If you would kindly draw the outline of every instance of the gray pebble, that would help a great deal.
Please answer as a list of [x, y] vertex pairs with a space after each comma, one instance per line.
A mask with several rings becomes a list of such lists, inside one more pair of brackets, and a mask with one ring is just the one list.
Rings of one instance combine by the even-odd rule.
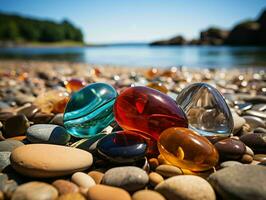
[[21, 142], [17, 140], [11, 139], [7, 139], [5, 140], [0, 142], [0, 152], [5, 151], [13, 152], [12, 151], [12, 150], [20, 146], [21, 146], [25, 145]]
[[222, 162], [220, 165], [221, 169], [222, 168], [230, 167], [238, 165], [243, 165], [243, 164], [237, 161], [224, 161], [226, 162]]
[[4, 152], [0, 152], [0, 172], [6, 168], [6, 167], [10, 165], [10, 158], [9, 160], [11, 153], [12, 152], [2, 151]]

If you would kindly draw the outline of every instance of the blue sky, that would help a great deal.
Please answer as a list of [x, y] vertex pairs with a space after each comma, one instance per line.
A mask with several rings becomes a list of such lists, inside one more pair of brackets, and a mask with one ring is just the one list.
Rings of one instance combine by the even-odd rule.
[[23, 15], [55, 20], [60, 21], [64, 19], [68, 19], [81, 28], [84, 34], [86, 42], [95, 43], [128, 42], [147, 42], [160, 39], [168, 38], [180, 34], [189, 39], [198, 37], [200, 31], [212, 25], [228, 29], [238, 22], [245, 19], [252, 19], [256, 18], [262, 9], [266, 7], [266, 0], [41, 0], [0, 0], [0, 11], [7, 12], [18, 13]]

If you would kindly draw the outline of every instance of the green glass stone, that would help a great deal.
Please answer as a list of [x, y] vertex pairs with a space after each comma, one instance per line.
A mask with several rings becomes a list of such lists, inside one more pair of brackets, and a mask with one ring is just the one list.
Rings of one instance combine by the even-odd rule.
[[75, 137], [84, 138], [94, 135], [100, 132], [110, 124], [114, 121], [113, 109], [113, 105], [117, 96], [116, 90], [110, 85], [103, 83], [93, 83], [73, 94], [66, 107], [64, 114], [64, 125], [68, 132], [70, 134]]

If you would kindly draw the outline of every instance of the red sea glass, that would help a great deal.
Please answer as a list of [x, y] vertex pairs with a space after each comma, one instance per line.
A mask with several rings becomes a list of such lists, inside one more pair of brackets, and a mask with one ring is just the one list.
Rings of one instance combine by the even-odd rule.
[[156, 140], [158, 139], [161, 132], [166, 129], [172, 127], [188, 127], [188, 122], [186, 116], [182, 110], [175, 102], [172, 98], [156, 90], [146, 87], [139, 86], [129, 88], [122, 92], [117, 98], [115, 102], [114, 109], [115, 118], [118, 124], [125, 130], [129, 130], [136, 131], [140, 132], [149, 137], [151, 137]]

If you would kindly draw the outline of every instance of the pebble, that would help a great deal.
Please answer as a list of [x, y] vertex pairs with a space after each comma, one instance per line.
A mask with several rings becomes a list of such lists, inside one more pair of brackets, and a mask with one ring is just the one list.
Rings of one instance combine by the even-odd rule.
[[93, 178], [96, 184], [100, 184], [104, 175], [102, 172], [96, 171], [90, 171], [88, 174], [89, 176]]
[[45, 113], [39, 112], [30, 120], [33, 122], [35, 123], [33, 124], [48, 124], [54, 116], [54, 114], [50, 113]]
[[29, 126], [29, 122], [25, 115], [15, 115], [15, 116], [8, 118], [5, 123], [3, 129], [3, 135], [6, 139], [7, 138], [18, 136], [25, 135], [27, 129], [30, 125]]
[[167, 177], [165, 178], [170, 177], [180, 175], [184, 174], [183, 173], [181, 169], [177, 167], [170, 165], [161, 165], [156, 168], [156, 172], [164, 177]]
[[52, 186], [46, 183], [40, 182], [29, 182], [19, 186], [15, 191], [12, 197], [12, 200], [52, 200], [57, 198], [58, 194], [57, 190]]
[[21, 146], [25, 145], [21, 142], [17, 140], [11, 139], [7, 139], [5, 140], [0, 142], [0, 152], [2, 151], [6, 151], [13, 152], [11, 151], [18, 147]]
[[115, 187], [103, 185], [96, 185], [88, 189], [87, 196], [89, 200], [131, 200], [131, 198], [128, 192], [123, 189]]
[[256, 128], [252, 131], [255, 133], [266, 133], [266, 129], [264, 128], [259, 127], [257, 128]]
[[15, 190], [16, 190], [17, 186], [17, 183], [13, 180], [9, 180], [7, 175], [2, 173], [0, 173], [0, 191], [2, 191], [5, 195], [6, 197], [10, 199], [10, 198]]
[[0, 153], [0, 172], [6, 168], [6, 167], [10, 165], [10, 158], [9, 160], [11, 153], [12, 152], [7, 151], [3, 151], [1, 152]]
[[164, 181], [164, 178], [159, 174], [155, 172], [151, 172], [149, 175], [149, 181], [150, 185], [154, 187], [163, 181]]
[[263, 162], [258, 163], [258, 165], [265, 166], [266, 166], [266, 161], [261, 161]]
[[238, 165], [243, 165], [243, 164], [237, 161], [224, 161], [226, 162], [222, 162], [220, 165], [221, 168], [224, 168]]
[[236, 112], [232, 112], [233, 122], [234, 120], [234, 125], [233, 132], [236, 133], [241, 129], [246, 122], [246, 120], [238, 115]]
[[110, 169], [105, 173], [103, 177], [102, 184], [119, 187], [131, 192], [141, 189], [145, 187], [149, 180], [147, 173], [143, 170], [137, 167], [131, 166], [127, 166], [125, 167], [117, 167]]
[[30, 104], [27, 104], [21, 107], [16, 110], [17, 114], [24, 114], [30, 121], [33, 118], [36, 113], [40, 111], [40, 109], [34, 105]]
[[150, 160], [149, 158], [149, 162], [148, 160], [151, 169], [153, 170], [157, 168], [159, 166], [159, 162], [157, 158], [151, 158]]
[[73, 174], [71, 178], [71, 181], [78, 185], [80, 187], [88, 189], [89, 188], [95, 185], [96, 184], [93, 178], [86, 174], [86, 173], [81, 172], [77, 172]]
[[93, 160], [92, 155], [88, 152], [79, 149], [57, 145], [45, 144], [29, 144], [17, 148], [12, 152], [11, 157], [11, 164], [14, 169], [18, 172], [26, 176], [42, 178], [61, 176], [71, 174], [78, 171], [82, 171], [88, 169], [92, 164]]
[[62, 195], [70, 193], [75, 193], [79, 192], [79, 187], [75, 184], [69, 181], [61, 179], [55, 181], [51, 184], [58, 190], [60, 196], [61, 195]]
[[78, 193], [67, 193], [69, 194], [65, 194], [61, 196], [58, 198], [56, 199], [59, 200], [86, 200], [86, 199], [82, 194]]
[[69, 141], [71, 137], [63, 127], [57, 125], [47, 124], [38, 124], [32, 126], [27, 129], [27, 138], [30, 142], [35, 143], [42, 143], [53, 144], [64, 145]]
[[181, 200], [215, 200], [216, 198], [215, 193], [213, 189], [209, 183], [204, 179], [200, 177], [192, 175], [183, 175], [181, 176], [177, 176], [169, 178], [159, 184], [155, 187], [155, 190], [160, 193], [167, 199], [172, 200], [176, 199]]
[[241, 162], [247, 164], [252, 162], [253, 160], [253, 156], [247, 155], [249, 154], [244, 154], [241, 159]]
[[132, 196], [132, 200], [166, 200], [161, 194], [155, 191], [149, 190], [142, 190], [135, 192]]
[[249, 124], [251, 129], [254, 129], [258, 127], [266, 128], [266, 124], [265, 123], [261, 118], [253, 116], [243, 116], [243, 118], [247, 121], [245, 122]]
[[248, 146], [256, 153], [266, 153], [266, 133], [253, 133], [255, 134], [250, 134], [241, 136], [240, 139], [240, 140]]
[[8, 120], [9, 118], [14, 116], [14, 113], [10, 112], [0, 112], [0, 121], [2, 122], [6, 122], [7, 118]]
[[250, 110], [249, 110], [245, 112], [245, 114], [250, 115], [264, 119], [266, 119], [266, 113], [262, 111]]
[[4, 195], [2, 191], [0, 191], [0, 200], [4, 200]]
[[244, 143], [238, 140], [230, 138], [226, 139], [219, 141], [216, 143], [214, 145], [218, 151], [219, 152], [220, 160], [237, 160], [241, 158], [245, 153], [246, 152], [246, 148]]
[[63, 121], [63, 113], [58, 113], [60, 114], [56, 114], [52, 119], [50, 122], [52, 124], [59, 125], [60, 126], [64, 126]]
[[255, 154], [254, 156], [254, 160], [262, 162], [262, 161], [266, 161], [266, 154]]
[[265, 199], [266, 189], [266, 168], [262, 166], [254, 165], [239, 165], [241, 166], [236, 166], [225, 168], [214, 173], [210, 175], [208, 179], [210, 183], [219, 195], [224, 199], [240, 199], [244, 200], [255, 199]]

